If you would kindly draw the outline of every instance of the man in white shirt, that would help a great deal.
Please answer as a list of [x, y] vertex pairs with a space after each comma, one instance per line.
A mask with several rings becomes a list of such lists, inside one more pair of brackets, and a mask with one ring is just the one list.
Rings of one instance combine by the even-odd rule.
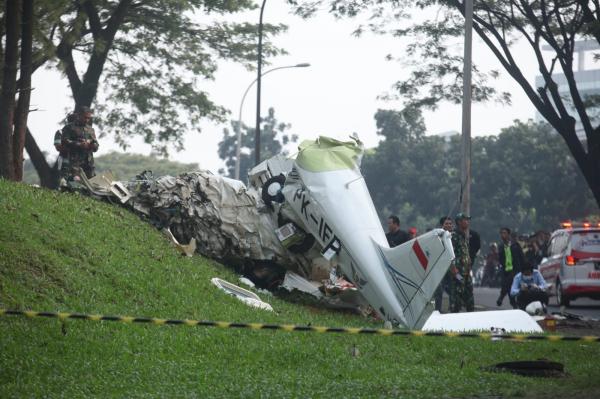
[[547, 285], [543, 277], [539, 271], [532, 268], [531, 265], [525, 265], [520, 273], [516, 274], [513, 280], [510, 292], [510, 296], [516, 299], [517, 304], [520, 309], [524, 310], [528, 304], [535, 301], [539, 301], [546, 306], [548, 305], [548, 295], [546, 291]]

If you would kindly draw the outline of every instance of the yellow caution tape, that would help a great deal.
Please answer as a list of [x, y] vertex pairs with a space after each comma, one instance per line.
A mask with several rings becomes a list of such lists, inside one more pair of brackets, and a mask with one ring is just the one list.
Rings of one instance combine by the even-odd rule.
[[309, 326], [286, 324], [245, 323], [182, 319], [184, 320], [172, 319], [152, 318], [125, 316], [116, 316], [59, 312], [40, 312], [28, 310], [0, 309], [0, 316], [24, 316], [30, 318], [38, 317], [55, 318], [60, 320], [73, 319], [95, 321], [115, 321], [125, 323], [141, 323], [159, 325], [179, 325], [226, 328], [238, 328], [254, 330], [277, 330], [290, 332], [294, 331], [301, 332], [362, 334], [387, 336], [444, 337], [472, 338], [521, 341], [547, 341], [552, 342], [565, 341], [574, 342], [579, 341], [600, 343], [600, 336], [581, 336], [541, 335], [506, 334], [476, 333], [435, 332], [416, 330], [382, 329], [347, 327], [337, 327]]

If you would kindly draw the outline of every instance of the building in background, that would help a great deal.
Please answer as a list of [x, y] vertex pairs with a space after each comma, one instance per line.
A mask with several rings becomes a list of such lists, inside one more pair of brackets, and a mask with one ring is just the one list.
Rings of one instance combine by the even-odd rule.
[[[594, 62], [594, 54], [590, 51], [600, 49], [598, 42], [593, 40], [584, 40], [575, 42], [575, 48], [574, 55], [577, 60], [577, 68], [574, 72], [574, 76], [581, 95], [583, 99], [591, 95], [600, 95], [600, 68], [593, 69], [589, 68]], [[553, 73], [553, 78], [558, 85], [558, 89], [561, 96], [570, 99], [570, 94], [567, 81], [563, 73]], [[578, 114], [572, 104], [568, 109], [570, 114], [576, 119], [576, 131], [579, 138], [584, 144], [586, 141], [585, 133]], [[545, 83], [541, 76], [536, 76], [535, 83], [537, 87], [543, 87]], [[545, 120], [539, 112], [536, 112], [535, 122], [540, 122]], [[546, 45], [541, 48], [546, 51], [554, 50], [550, 46]], [[594, 116], [590, 112], [590, 117]]]

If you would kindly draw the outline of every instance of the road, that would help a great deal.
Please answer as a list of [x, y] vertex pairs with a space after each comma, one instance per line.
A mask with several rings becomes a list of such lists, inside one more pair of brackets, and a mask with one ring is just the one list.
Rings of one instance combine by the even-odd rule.
[[[476, 310], [487, 310], [510, 309], [511, 308], [508, 298], [504, 298], [504, 303], [499, 308], [496, 304], [499, 292], [499, 288], [479, 287], [475, 287], [474, 292], [475, 298]], [[581, 298], [570, 302], [571, 303], [569, 307], [565, 308], [565, 312], [597, 319], [600, 319], [600, 300], [593, 300], [586, 298]], [[557, 306], [556, 297], [550, 297], [550, 306], [547, 308], [550, 313], [560, 311], [559, 306]]]

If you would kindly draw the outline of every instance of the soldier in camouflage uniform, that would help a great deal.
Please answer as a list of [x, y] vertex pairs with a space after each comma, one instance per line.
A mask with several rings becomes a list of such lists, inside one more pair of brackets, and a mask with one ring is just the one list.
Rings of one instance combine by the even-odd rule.
[[469, 253], [469, 243], [465, 233], [469, 226], [470, 217], [462, 213], [458, 213], [455, 218], [456, 228], [452, 235], [452, 244], [454, 249], [455, 257], [450, 269], [451, 276], [450, 283], [449, 307], [451, 312], [456, 313], [460, 311], [463, 304], [468, 312], [474, 311], [474, 302], [472, 278], [470, 273], [471, 269], [471, 261]]
[[93, 153], [97, 151], [99, 146], [94, 130], [91, 125], [92, 112], [89, 107], [83, 106], [79, 106], [76, 110], [72, 118], [69, 118], [68, 124], [63, 127], [62, 131], [56, 133], [54, 143], [56, 148], [59, 152], [62, 160], [62, 164], [60, 168], [61, 177], [67, 181], [78, 180], [80, 167], [88, 178], [95, 176], [94, 160]]

